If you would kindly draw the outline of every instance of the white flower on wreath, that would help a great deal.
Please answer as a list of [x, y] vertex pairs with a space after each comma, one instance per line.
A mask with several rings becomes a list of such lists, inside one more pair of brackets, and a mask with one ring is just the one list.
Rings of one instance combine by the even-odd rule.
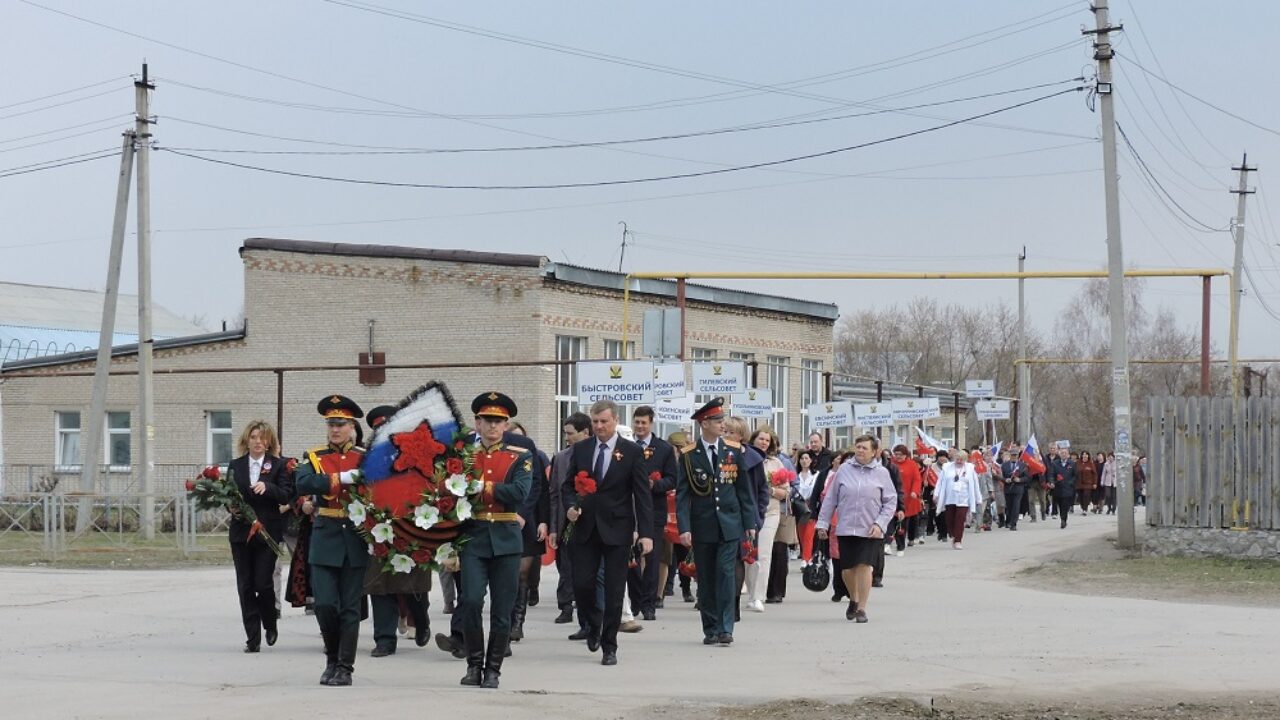
[[418, 527], [424, 530], [428, 530], [438, 523], [440, 519], [440, 515], [439, 510], [435, 507], [424, 503], [416, 507], [414, 511], [414, 524]]
[[390, 562], [393, 571], [397, 573], [409, 573], [416, 567], [416, 562], [408, 555], [397, 553], [392, 555]]
[[457, 551], [452, 543], [444, 543], [437, 548], [434, 558], [439, 562], [443, 562], [457, 557]]
[[366, 519], [366, 508], [364, 504], [358, 501], [354, 501], [347, 505], [347, 509], [348, 516], [352, 523], [358, 526], [363, 524]]
[[372, 527], [371, 534], [375, 541], [381, 543], [391, 543], [394, 538], [394, 531], [392, 525], [387, 522], [381, 522]]
[[458, 499], [455, 506], [455, 516], [458, 521], [465, 521], [472, 517], [472, 505], [470, 501], [464, 497]]
[[454, 474], [449, 477], [445, 483], [446, 488], [454, 495], [461, 498], [467, 494], [468, 484], [467, 478], [463, 475], [459, 474]]

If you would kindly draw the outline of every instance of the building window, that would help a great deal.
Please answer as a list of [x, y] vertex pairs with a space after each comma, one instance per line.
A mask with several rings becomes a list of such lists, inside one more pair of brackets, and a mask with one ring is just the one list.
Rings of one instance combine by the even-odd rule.
[[130, 413], [126, 411], [107, 413], [106, 443], [105, 452], [107, 464], [113, 468], [128, 468], [131, 464], [131, 420]]
[[810, 425], [807, 410], [808, 406], [824, 400], [823, 391], [822, 360], [812, 359], [801, 359], [801, 413], [803, 417], [803, 431], [806, 437], [810, 434]]
[[[568, 416], [578, 410], [577, 395], [577, 367], [571, 363], [557, 365], [556, 396], [558, 411], [557, 431], [562, 428]], [[561, 361], [577, 361], [586, 359], [587, 337], [556, 336], [556, 360]]]
[[[717, 359], [717, 350], [709, 348], [690, 348], [689, 353], [689, 359], [694, 362], [708, 362]], [[698, 394], [694, 396], [694, 406], [695, 410], [711, 400], [716, 395], [706, 394]]]
[[62, 467], [80, 466], [82, 460], [80, 445], [81, 413], [74, 411], [56, 412], [56, 452], [57, 464]]
[[211, 464], [222, 465], [228, 464], [233, 457], [234, 450], [233, 446], [232, 415], [231, 411], [209, 411], [207, 415], [208, 431], [207, 456], [207, 463]]
[[[607, 339], [603, 341], [603, 359], [608, 360], [619, 360], [623, 359], [622, 344], [621, 340], [609, 340]], [[620, 404], [618, 422], [623, 425], [629, 426], [631, 417], [631, 406]], [[635, 357], [635, 345], [634, 341], [628, 341], [626, 357], [632, 359]]]
[[787, 419], [788, 373], [789, 358], [780, 356], [766, 356], [767, 383], [773, 394], [774, 412], [772, 420], [772, 428], [779, 438], [780, 449], [785, 452], [789, 452], [789, 436]]

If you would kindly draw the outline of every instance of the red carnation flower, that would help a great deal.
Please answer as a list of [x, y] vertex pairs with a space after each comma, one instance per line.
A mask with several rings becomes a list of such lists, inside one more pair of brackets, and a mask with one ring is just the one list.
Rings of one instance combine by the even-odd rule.
[[431, 550], [426, 548], [422, 548], [414, 552], [413, 552], [411, 556], [414, 561], [419, 564], [425, 564], [430, 562], [433, 558], [433, 554]]
[[215, 466], [209, 466], [204, 469], [201, 474], [202, 477], [213, 480], [219, 480], [221, 475], [219, 466], [213, 465]]
[[375, 543], [371, 546], [372, 548], [373, 556], [379, 558], [384, 558], [388, 555], [388, 550], [384, 544], [380, 543]]
[[658, 471], [654, 471], [650, 473], [649, 478], [651, 484], [656, 482], [662, 479], [662, 474]]
[[678, 571], [681, 576], [689, 578], [695, 578], [697, 570], [696, 565], [693, 561], [684, 561], [678, 564]]
[[189, 492], [193, 492], [196, 487], [196, 480], [187, 480], [185, 483], [185, 489]]
[[442, 515], [446, 515], [454, 511], [456, 504], [456, 498], [451, 495], [444, 495], [439, 497], [435, 504], [437, 509]]
[[446, 460], [446, 471], [451, 475], [463, 474], [464, 469], [464, 465], [462, 460], [455, 457], [451, 457]]
[[366, 515], [363, 525], [366, 530], [370, 530], [377, 525], [377, 520], [374, 516], [370, 515]]
[[402, 536], [396, 535], [393, 540], [393, 547], [400, 552], [404, 552], [408, 550], [409, 546], [409, 541]]
[[289, 458], [285, 465], [285, 471], [292, 474], [295, 470], [298, 463], [297, 458]]
[[583, 496], [594, 494], [597, 490], [597, 486], [596, 481], [589, 476], [586, 471], [581, 471], [574, 477], [574, 485], [575, 491], [578, 495]]
[[461, 451], [464, 449], [465, 445], [463, 441], [459, 440], [454, 443], [455, 450]]
[[741, 552], [742, 560], [746, 565], [754, 564], [758, 558], [758, 550], [755, 544], [748, 540], [744, 540], [741, 544]]

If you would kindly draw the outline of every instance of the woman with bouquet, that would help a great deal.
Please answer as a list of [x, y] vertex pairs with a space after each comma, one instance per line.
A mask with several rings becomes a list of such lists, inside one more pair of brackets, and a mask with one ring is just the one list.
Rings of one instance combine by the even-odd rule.
[[773, 545], [782, 517], [782, 504], [789, 499], [791, 481], [795, 479], [795, 473], [786, 469], [778, 455], [778, 444], [768, 428], [759, 428], [751, 435], [750, 444], [764, 457], [763, 470], [766, 483], [768, 500], [762, 525], [758, 535], [758, 555], [756, 560], [745, 567], [746, 607], [755, 612], [764, 612], [763, 596], [766, 592], [772, 563]]
[[259, 653], [264, 631], [267, 646], [274, 645], [278, 637], [276, 600], [273, 577], [278, 556], [268, 537], [277, 545], [283, 540], [283, 518], [279, 506], [288, 502], [293, 492], [292, 477], [279, 453], [279, 446], [273, 427], [265, 421], [257, 420], [248, 424], [241, 433], [237, 445], [239, 456], [229, 463], [229, 472], [245, 503], [257, 518], [251, 519], [248, 513], [233, 511], [229, 527], [229, 539], [236, 577], [241, 613], [247, 638], [244, 653]]

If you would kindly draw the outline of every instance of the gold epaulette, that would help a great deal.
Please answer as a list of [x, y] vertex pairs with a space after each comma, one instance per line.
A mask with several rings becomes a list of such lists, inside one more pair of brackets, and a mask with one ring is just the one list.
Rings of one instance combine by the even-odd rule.
[[725, 439], [723, 442], [725, 446], [740, 450], [742, 449], [742, 445], [738, 442]]
[[522, 454], [530, 452], [528, 448], [517, 446], [504, 444], [504, 449], [513, 452], [517, 454]]
[[313, 454], [317, 455], [328, 454], [334, 451], [327, 444], [312, 448], [306, 451], [306, 454]]
[[689, 453], [693, 451], [697, 448], [697, 444], [696, 442], [690, 443], [681, 447], [679, 450], [680, 453], [685, 454]]

